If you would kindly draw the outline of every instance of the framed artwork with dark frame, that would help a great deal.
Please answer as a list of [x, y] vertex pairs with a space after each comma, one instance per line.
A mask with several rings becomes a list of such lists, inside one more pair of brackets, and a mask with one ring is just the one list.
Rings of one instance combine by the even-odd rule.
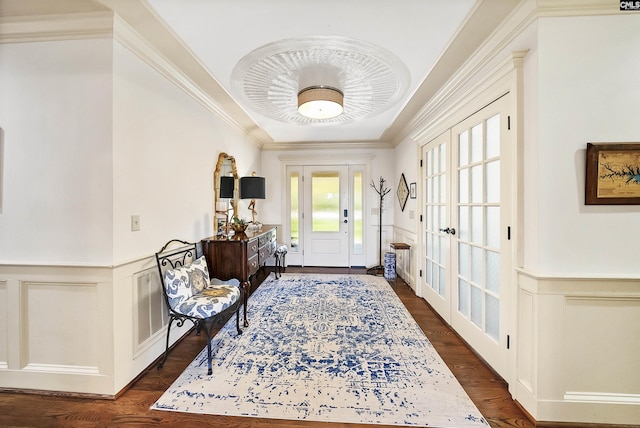
[[640, 205], [640, 143], [587, 143], [585, 190], [585, 205]]
[[402, 173], [398, 187], [397, 192], [397, 194], [401, 209], [403, 212], [408, 198], [409, 196], [409, 190], [404, 174]]
[[416, 199], [417, 196], [416, 191], [416, 182], [412, 182], [411, 184], [410, 182], [410, 198], [412, 199]]

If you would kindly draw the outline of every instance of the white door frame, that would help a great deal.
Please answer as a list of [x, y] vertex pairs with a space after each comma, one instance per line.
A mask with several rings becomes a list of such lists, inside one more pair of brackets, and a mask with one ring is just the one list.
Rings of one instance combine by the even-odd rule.
[[[363, 219], [364, 254], [358, 255], [350, 255], [351, 264], [359, 266], [361, 261], [365, 265], [370, 249], [373, 237], [368, 234], [370, 223], [369, 215], [371, 203], [367, 186], [371, 178], [370, 174], [372, 161], [376, 156], [372, 154], [356, 154], [347, 156], [303, 155], [285, 155], [279, 156], [283, 186], [281, 206], [283, 210], [281, 214], [282, 222], [281, 228], [283, 241], [286, 245], [290, 245], [290, 220], [291, 204], [290, 206], [288, 168], [298, 166], [301, 173], [304, 165], [338, 165], [359, 166], [355, 170], [363, 173]], [[287, 256], [287, 264], [298, 265], [303, 265], [303, 258], [301, 252], [297, 254], [289, 252]], [[352, 245], [352, 229], [353, 222], [350, 222], [349, 245]], [[350, 167], [349, 182], [351, 183], [352, 171]], [[349, 206], [353, 213], [352, 200]], [[301, 242], [300, 247], [304, 247]], [[349, 188], [350, 192], [354, 189]]]

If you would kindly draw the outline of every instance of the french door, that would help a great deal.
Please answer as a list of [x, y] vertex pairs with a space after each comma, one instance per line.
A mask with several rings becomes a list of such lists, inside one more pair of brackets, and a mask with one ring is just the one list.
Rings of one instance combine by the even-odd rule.
[[424, 255], [423, 296], [452, 326], [499, 374], [508, 379], [508, 311], [512, 302], [509, 284], [510, 248], [509, 234], [510, 200], [509, 190], [510, 176], [509, 163], [508, 94], [458, 124], [422, 148], [425, 222], [423, 227]]
[[290, 246], [287, 260], [290, 264], [305, 266], [331, 266], [335, 267], [364, 266], [366, 262], [365, 240], [364, 189], [366, 166], [361, 164], [339, 165], [291, 165], [286, 168], [289, 185], [286, 203], [288, 216], [288, 232], [290, 236]]

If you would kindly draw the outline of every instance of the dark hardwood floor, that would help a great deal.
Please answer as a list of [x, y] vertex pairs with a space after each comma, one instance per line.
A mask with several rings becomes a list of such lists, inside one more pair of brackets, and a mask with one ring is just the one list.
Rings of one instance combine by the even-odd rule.
[[[310, 422], [190, 414], [150, 410], [151, 406], [206, 345], [203, 337], [191, 333], [176, 345], [169, 355], [163, 369], [157, 370], [155, 366], [150, 367], [125, 391], [116, 400], [82, 398], [28, 393], [0, 392], [0, 426], [31, 427], [96, 427], [161, 425], [165, 426], [256, 427], [264, 428], [287, 427], [314, 427], [339, 428], [373, 427], [368, 425]], [[399, 278], [391, 285], [478, 408], [492, 427], [511, 427], [530, 428], [534, 426], [511, 398], [505, 382], [483, 363], [466, 345], [440, 318], [423, 299], [416, 297], [411, 288]], [[365, 269], [305, 268], [288, 267], [285, 272], [330, 273], [366, 273]]]

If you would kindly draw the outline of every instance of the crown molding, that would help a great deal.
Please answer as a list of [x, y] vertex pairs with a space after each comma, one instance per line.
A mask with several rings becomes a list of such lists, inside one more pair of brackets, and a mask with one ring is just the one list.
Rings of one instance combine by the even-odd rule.
[[118, 18], [118, 40], [171, 81], [228, 125], [245, 135], [249, 141], [259, 148], [272, 141], [271, 137], [258, 126], [250, 117], [233, 99], [190, 50], [156, 13], [145, 0], [95, 0], [100, 4], [112, 10]]
[[501, 62], [498, 56], [520, 35], [532, 24], [541, 17], [593, 16], [627, 13], [619, 11], [617, 2], [608, 0], [540, 0], [523, 0], [474, 52], [465, 63], [452, 74], [450, 78], [428, 99], [423, 99], [424, 105], [418, 112], [393, 139], [394, 146], [399, 144], [407, 137], [423, 136], [432, 133], [425, 130], [433, 128], [434, 114], [445, 105], [456, 103], [455, 99], [466, 86], [477, 85], [497, 61]]
[[0, 17], [0, 43], [16, 43], [46, 41], [70, 40], [96, 38], [107, 38], [113, 36], [113, 11], [99, 12], [73, 13], [64, 14], [9, 17]]
[[[244, 134], [247, 133], [244, 127], [237, 122], [222, 109], [200, 86], [195, 83], [177, 66], [160, 53], [126, 22], [120, 16], [116, 15], [114, 19], [114, 39], [120, 43], [131, 52], [150, 66], [180, 89], [186, 93], [217, 117], [229, 126]], [[257, 139], [251, 139], [259, 147], [262, 143]]]
[[376, 158], [376, 154], [363, 151], [359, 153], [351, 153], [347, 159], [345, 156], [331, 155], [320, 155], [316, 154], [312, 155], [307, 154], [293, 155], [291, 154], [279, 155], [278, 158], [283, 164], [292, 165], [308, 165], [311, 160], [314, 164], [321, 165], [349, 165], [367, 163]]
[[266, 144], [262, 147], [262, 150], [267, 151], [307, 150], [338, 151], [353, 149], [363, 150], [378, 149], [391, 149], [395, 146], [389, 142], [381, 141], [347, 141], [345, 142], [278, 142]]
[[195, 100], [226, 124], [248, 138], [251, 143], [259, 148], [273, 140], [242, 111], [226, 92], [173, 33], [157, 18], [144, 2], [132, 0], [105, 0], [100, 2], [111, 9], [107, 11], [0, 17], [0, 43], [14, 43], [56, 41], [80, 39], [113, 38]]
[[513, 89], [510, 81], [513, 71], [523, 67], [523, 63], [528, 51], [516, 51], [508, 55], [493, 68], [483, 75], [483, 78], [471, 87], [467, 88], [455, 87], [449, 92], [444, 93], [440, 99], [431, 104], [423, 119], [425, 125], [419, 128], [415, 133], [411, 134], [410, 138], [420, 144], [426, 144], [450, 127], [452, 122], [457, 122], [471, 115], [491, 102], [495, 101]]
[[581, 0], [578, 2], [574, 0], [536, 0], [537, 12], [537, 16], [577, 16], [600, 15], [615, 14], [620, 13], [618, 1], [606, 0]]

